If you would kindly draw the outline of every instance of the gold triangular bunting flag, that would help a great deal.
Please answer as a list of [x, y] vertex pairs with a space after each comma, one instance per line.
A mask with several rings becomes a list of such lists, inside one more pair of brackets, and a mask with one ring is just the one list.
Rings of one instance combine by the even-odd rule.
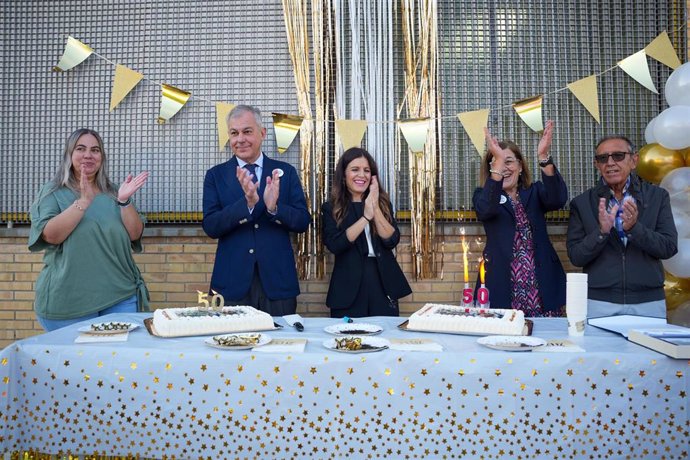
[[647, 55], [673, 69], [678, 68], [681, 64], [681, 63], [666, 31], [664, 31], [651, 42], [644, 49]]
[[654, 93], [658, 94], [650, 74], [644, 49], [631, 55], [616, 64], [636, 81]]
[[598, 98], [598, 93], [596, 75], [592, 75], [568, 84], [567, 87], [593, 117], [597, 123], [600, 123], [600, 116]]
[[62, 56], [58, 64], [53, 69], [53, 71], [60, 72], [68, 70], [78, 65], [88, 58], [93, 52], [92, 48], [78, 40], [70, 36], [69, 37]]
[[430, 124], [430, 118], [422, 118], [420, 119], [416, 119], [402, 120], [397, 122], [400, 130], [407, 143], [410, 150], [415, 154], [420, 155], [423, 153], [429, 130]]
[[295, 115], [272, 113], [274, 129], [276, 137], [277, 148], [280, 154], [284, 153], [289, 147], [293, 141], [297, 133], [300, 129], [303, 121], [302, 117]]
[[344, 151], [354, 147], [360, 147], [363, 136], [367, 128], [367, 120], [350, 120], [342, 119], [335, 122], [336, 127], [336, 131], [342, 145]]
[[489, 109], [481, 109], [474, 111], [466, 112], [457, 114], [457, 116], [464, 129], [470, 138], [475, 148], [481, 156], [484, 150], [485, 141], [484, 128], [488, 126]]
[[144, 75], [140, 73], [130, 69], [123, 65], [118, 64], [116, 67], [111, 95], [110, 110], [111, 111], [119, 105], [119, 104], [139, 82], [143, 79]]
[[226, 118], [229, 113], [235, 106], [235, 104], [226, 103], [220, 102], [216, 102], [217, 128], [218, 132], [219, 148], [222, 151], [229, 139], [229, 135], [227, 123]]
[[162, 84], [161, 87], [162, 92], [161, 105], [158, 121], [159, 124], [163, 124], [173, 117], [184, 106], [191, 96], [191, 93], [167, 84]]
[[520, 117], [533, 131], [538, 132], [543, 131], [542, 107], [543, 95], [540, 95], [518, 101], [512, 104], [514, 109]]

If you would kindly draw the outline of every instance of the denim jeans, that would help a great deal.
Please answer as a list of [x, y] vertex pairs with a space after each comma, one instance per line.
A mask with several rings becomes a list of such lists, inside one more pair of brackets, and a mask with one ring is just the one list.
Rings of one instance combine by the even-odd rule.
[[61, 328], [82, 321], [113, 313], [133, 313], [137, 312], [137, 296], [133, 294], [133, 296], [101, 311], [80, 317], [71, 319], [59, 320], [54, 320], [41, 317], [37, 315], [37, 320], [47, 332]]

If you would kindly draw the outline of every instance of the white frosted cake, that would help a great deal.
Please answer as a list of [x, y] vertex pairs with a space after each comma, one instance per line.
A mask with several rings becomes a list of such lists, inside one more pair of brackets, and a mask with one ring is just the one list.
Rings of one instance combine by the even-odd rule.
[[524, 314], [521, 310], [503, 309], [478, 308], [437, 304], [426, 304], [409, 318], [408, 326], [410, 330], [488, 335], [522, 335], [525, 324]]
[[153, 329], [156, 334], [163, 337], [172, 337], [208, 335], [237, 332], [256, 331], [275, 329], [272, 317], [268, 314], [249, 306], [237, 306], [227, 307], [212, 309], [204, 307], [170, 308], [158, 309], [154, 311], [153, 322]]

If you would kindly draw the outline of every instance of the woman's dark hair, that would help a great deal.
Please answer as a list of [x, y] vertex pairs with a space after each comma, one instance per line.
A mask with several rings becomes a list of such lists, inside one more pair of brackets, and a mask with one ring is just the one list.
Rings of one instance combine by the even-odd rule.
[[[518, 186], [524, 189], [529, 188], [532, 182], [531, 175], [528, 164], [524, 159], [520, 149], [518, 145], [511, 141], [500, 141], [498, 144], [501, 149], [508, 149], [515, 154], [516, 159], [520, 161], [522, 167], [522, 171], [518, 180]], [[489, 175], [489, 171], [491, 168], [491, 161], [493, 160], [493, 156], [488, 150], [482, 160], [480, 171], [480, 183], [479, 185], [483, 187]]]
[[[346, 185], [346, 171], [349, 163], [358, 158], [365, 158], [369, 164], [371, 175], [379, 178], [377, 165], [374, 159], [369, 152], [361, 148], [351, 148], [344, 152], [338, 161], [333, 180], [333, 184], [331, 189], [330, 200], [333, 210], [333, 217], [339, 226], [343, 222], [347, 215], [350, 203], [352, 202], [352, 196]], [[390, 198], [379, 181], [379, 206], [382, 212], [388, 221], [392, 222]], [[364, 201], [368, 195], [369, 189], [363, 195], [362, 200]], [[374, 225], [371, 232], [375, 232]]]

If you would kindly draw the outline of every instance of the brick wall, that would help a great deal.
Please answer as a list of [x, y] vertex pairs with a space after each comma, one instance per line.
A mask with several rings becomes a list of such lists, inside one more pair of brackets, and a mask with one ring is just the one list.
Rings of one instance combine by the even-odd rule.
[[[215, 241], [206, 237], [199, 227], [161, 228], [146, 228], [144, 240], [144, 253], [134, 255], [135, 259], [144, 276], [151, 295], [152, 307], [197, 305], [197, 290], [205, 291], [208, 287], [215, 256]], [[42, 253], [30, 253], [27, 248], [28, 228], [0, 229], [0, 349], [16, 340], [42, 333], [33, 313], [34, 283], [42, 267]], [[443, 264], [442, 279], [412, 281], [412, 272], [408, 226], [401, 225], [403, 237], [398, 248], [398, 259], [412, 285], [413, 293], [401, 302], [401, 313], [406, 316], [413, 312], [426, 302], [460, 303], [463, 272], [461, 240], [459, 234], [460, 226], [455, 224], [445, 224], [439, 227], [439, 233], [443, 233]], [[329, 257], [327, 264], [327, 276], [322, 280], [301, 281], [301, 294], [298, 298], [298, 312], [306, 316], [328, 316], [325, 300], [333, 257]], [[466, 228], [470, 244], [470, 278], [476, 277], [477, 263], [484, 240], [479, 225], [468, 225]], [[564, 226], [553, 226], [552, 239], [567, 271], [576, 270], [568, 263], [565, 248]]]

